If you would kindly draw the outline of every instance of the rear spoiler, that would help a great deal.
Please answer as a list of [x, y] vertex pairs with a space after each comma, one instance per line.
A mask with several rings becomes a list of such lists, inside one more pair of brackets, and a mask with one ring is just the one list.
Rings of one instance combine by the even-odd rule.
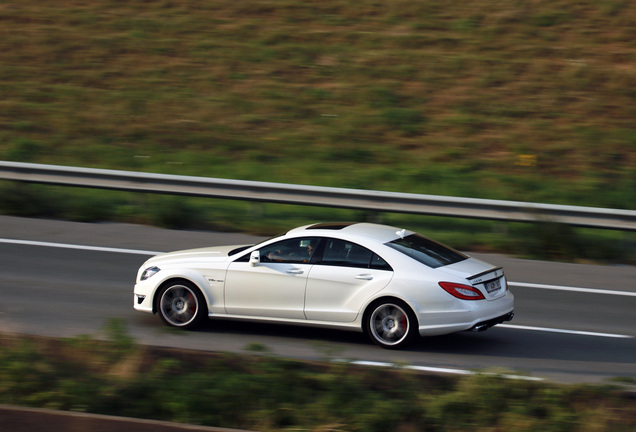
[[486, 282], [492, 280], [496, 279], [504, 275], [503, 267], [496, 267], [474, 275], [467, 278], [472, 284], [478, 284]]

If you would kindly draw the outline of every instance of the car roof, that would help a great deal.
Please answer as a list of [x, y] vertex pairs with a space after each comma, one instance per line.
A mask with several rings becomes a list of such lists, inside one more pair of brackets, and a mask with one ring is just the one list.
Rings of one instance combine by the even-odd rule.
[[381, 243], [385, 243], [394, 240], [401, 235], [410, 235], [413, 232], [407, 231], [401, 233], [402, 229], [386, 225], [370, 223], [343, 222], [341, 223], [322, 223], [302, 226], [291, 230], [286, 234], [291, 235], [303, 234], [308, 235], [314, 233], [318, 235], [324, 236], [345, 237], [351, 239], [358, 238], [371, 239]]

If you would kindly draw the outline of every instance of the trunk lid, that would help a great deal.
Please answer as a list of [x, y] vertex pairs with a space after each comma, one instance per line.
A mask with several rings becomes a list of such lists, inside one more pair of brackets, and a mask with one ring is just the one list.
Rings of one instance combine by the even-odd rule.
[[472, 286], [480, 290], [487, 300], [493, 300], [505, 295], [507, 288], [507, 283], [504, 272], [502, 268], [474, 258], [468, 258], [468, 259], [446, 266], [436, 269], [450, 275], [464, 279]]

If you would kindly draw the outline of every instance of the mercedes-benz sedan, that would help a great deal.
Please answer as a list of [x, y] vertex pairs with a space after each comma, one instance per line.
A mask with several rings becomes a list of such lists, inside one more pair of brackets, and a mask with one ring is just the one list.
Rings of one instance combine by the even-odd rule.
[[402, 347], [416, 336], [438, 335], [467, 330], [483, 330], [513, 318], [514, 301], [502, 269], [471, 257], [419, 234], [400, 228], [368, 223], [324, 223], [300, 227], [257, 245], [212, 247], [161, 254], [147, 260], [139, 270], [134, 291], [134, 309], [157, 314], [166, 325], [183, 328], [193, 328], [207, 318], [239, 319], [337, 328], [365, 332], [375, 344], [388, 348]]

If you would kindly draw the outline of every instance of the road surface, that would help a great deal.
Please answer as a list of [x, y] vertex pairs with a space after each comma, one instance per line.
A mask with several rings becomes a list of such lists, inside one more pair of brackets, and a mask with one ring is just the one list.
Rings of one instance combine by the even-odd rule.
[[101, 335], [105, 324], [113, 317], [124, 320], [130, 333], [141, 344], [213, 351], [248, 352], [248, 347], [263, 346], [277, 355], [302, 359], [344, 359], [374, 365], [397, 363], [428, 371], [448, 373], [466, 373], [470, 371], [492, 371], [568, 383], [579, 382], [599, 383], [618, 377], [636, 378], [636, 268], [628, 266], [604, 266], [522, 260], [500, 255], [471, 254], [504, 268], [516, 299], [516, 315], [514, 321], [481, 333], [466, 332], [446, 336], [423, 338], [407, 350], [391, 351], [372, 345], [363, 334], [332, 330], [211, 320], [201, 330], [186, 332], [167, 328], [154, 316], [133, 311], [132, 288], [138, 267], [153, 253], [212, 245], [253, 243], [263, 238], [241, 234], [167, 230], [126, 224], [87, 224], [0, 216], [0, 332], [66, 337], [82, 334]]

